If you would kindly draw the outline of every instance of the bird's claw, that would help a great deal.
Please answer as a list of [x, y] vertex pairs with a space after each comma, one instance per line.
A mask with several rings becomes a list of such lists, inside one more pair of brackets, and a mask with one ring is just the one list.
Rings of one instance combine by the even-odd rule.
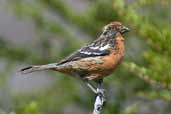
[[98, 88], [96, 92], [98, 93], [96, 93], [98, 97], [99, 95], [102, 100], [103, 98], [103, 101], [106, 101], [106, 97], [105, 94], [106, 90], [104, 89], [100, 89]]

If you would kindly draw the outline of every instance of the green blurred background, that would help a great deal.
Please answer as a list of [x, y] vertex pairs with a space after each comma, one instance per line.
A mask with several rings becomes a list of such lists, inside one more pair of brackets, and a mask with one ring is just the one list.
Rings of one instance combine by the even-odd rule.
[[79, 80], [56, 72], [50, 71], [34, 73], [24, 76], [20, 76], [16, 74], [16, 71], [24, 66], [31, 64], [43, 64], [57, 62], [83, 45], [97, 38], [100, 34], [103, 26], [114, 20], [122, 22], [131, 29], [131, 33], [125, 34], [126, 54], [124, 61], [110, 77], [105, 78], [105, 86], [107, 90], [107, 101], [106, 105], [103, 109], [102, 114], [171, 114], [171, 42], [171, 0], [0, 0], [0, 114], [89, 114], [92, 112], [95, 98], [95, 95]]

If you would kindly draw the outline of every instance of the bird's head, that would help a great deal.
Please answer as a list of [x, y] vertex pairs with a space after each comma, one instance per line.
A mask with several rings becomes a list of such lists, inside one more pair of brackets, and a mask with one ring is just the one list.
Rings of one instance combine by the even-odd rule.
[[108, 35], [119, 32], [119, 33], [123, 34], [127, 32], [129, 32], [129, 28], [128, 28], [121, 23], [121, 22], [114, 21], [114, 22], [109, 23], [108, 25], [104, 26], [103, 31], [104, 36], [106, 34], [107, 35], [108, 33]]

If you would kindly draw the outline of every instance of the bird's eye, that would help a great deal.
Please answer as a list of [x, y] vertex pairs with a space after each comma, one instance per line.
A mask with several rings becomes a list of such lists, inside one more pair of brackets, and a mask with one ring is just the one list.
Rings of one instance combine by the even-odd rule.
[[108, 30], [111, 30], [112, 27], [110, 26], [109, 25]]
[[109, 26], [108, 30], [109, 29], [110, 30], [115, 28], [115, 26]]
[[109, 26], [108, 30], [109, 29], [110, 30], [115, 28], [115, 26]]

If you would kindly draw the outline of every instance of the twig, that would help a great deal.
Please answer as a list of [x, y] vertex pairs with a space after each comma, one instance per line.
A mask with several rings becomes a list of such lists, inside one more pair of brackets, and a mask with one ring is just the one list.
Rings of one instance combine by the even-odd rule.
[[106, 100], [104, 93], [105, 92], [104, 89], [100, 88], [97, 88], [97, 91], [99, 94], [98, 93], [94, 104], [94, 109], [93, 114], [100, 114], [101, 111], [104, 103]]

